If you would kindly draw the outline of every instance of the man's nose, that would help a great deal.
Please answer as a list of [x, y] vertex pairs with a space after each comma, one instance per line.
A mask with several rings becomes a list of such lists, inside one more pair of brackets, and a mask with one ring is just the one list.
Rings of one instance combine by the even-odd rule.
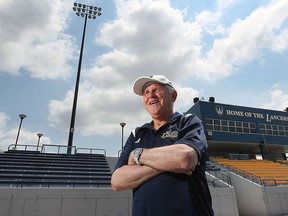
[[153, 91], [148, 92], [148, 97], [152, 97], [156, 95], [156, 91], [152, 90]]

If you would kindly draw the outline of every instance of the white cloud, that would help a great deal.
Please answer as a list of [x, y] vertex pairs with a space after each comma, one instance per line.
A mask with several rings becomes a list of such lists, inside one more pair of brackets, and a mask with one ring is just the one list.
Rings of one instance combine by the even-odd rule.
[[[127, 123], [124, 131], [129, 131], [150, 119], [142, 104], [141, 98], [133, 94], [132, 89], [133, 82], [138, 76], [156, 74], [164, 74], [172, 80], [178, 91], [178, 96], [174, 109], [183, 113], [192, 106], [194, 97], [199, 96], [199, 91], [185, 85], [193, 83], [204, 92], [210, 93], [208, 81], [215, 81], [230, 76], [243, 66], [256, 60], [270, 66], [270, 59], [266, 57], [271, 53], [279, 53], [285, 55], [287, 51], [288, 35], [287, 31], [288, 7], [287, 0], [272, 0], [269, 4], [247, 1], [249, 12], [241, 15], [239, 19], [235, 20], [239, 13], [239, 5], [244, 4], [234, 0], [218, 0], [213, 7], [207, 6], [205, 10], [200, 11], [185, 7], [186, 1], [179, 3], [184, 10], [172, 8], [169, 0], [116, 0], [116, 19], [104, 23], [100, 23], [107, 18], [104, 14], [114, 13], [111, 8], [106, 10], [103, 6], [103, 16], [98, 20], [100, 24], [97, 28], [97, 36], [96, 41], [100, 46], [93, 50], [93, 46], [85, 46], [87, 60], [93, 67], [85, 65], [82, 70], [77, 109], [76, 122], [76, 130], [84, 136], [95, 135], [114, 135], [119, 133], [119, 123], [123, 121]], [[70, 34], [75, 30], [76, 23], [69, 23], [73, 18], [72, 1], [54, 0], [50, 1], [44, 0], [39, 1], [31, 0], [17, 2], [10, 0], [0, 2], [0, 71], [14, 75], [22, 73], [29, 74], [32, 78], [49, 79], [66, 79], [70, 76], [72, 59], [75, 64], [74, 57], [78, 57], [74, 39]], [[72, 102], [74, 94], [74, 86], [66, 94], [62, 92], [66, 85], [75, 84], [73, 80], [59, 88], [59, 97], [53, 101], [48, 93], [40, 98], [50, 99], [49, 106], [49, 118], [50, 126], [59, 130], [68, 131], [70, 120]], [[264, 101], [270, 101], [265, 108], [280, 109], [287, 107], [287, 93], [284, 87], [269, 89], [271, 96], [267, 92], [267, 87], [261, 85], [261, 89], [257, 86], [258, 105]], [[17, 131], [17, 125], [12, 129], [8, 127], [9, 115], [1, 113], [0, 118], [0, 133], [1, 143], [14, 143]], [[29, 131], [24, 126], [20, 136], [20, 143], [37, 143], [37, 132]], [[99, 55], [95, 61], [92, 56], [102, 52], [106, 49], [106, 53]], [[50, 139], [44, 136], [42, 142], [50, 143]], [[246, 81], [252, 81], [242, 79], [243, 84], [247, 87], [255, 85], [246, 85]], [[237, 89], [231, 89], [234, 95], [238, 94]], [[196, 3], [202, 7], [207, 3]], [[47, 112], [37, 108], [37, 112]], [[261, 72], [252, 70], [247, 73]], [[89, 28], [89, 33], [96, 33]], [[178, 0], [172, 3], [177, 6]], [[63, 99], [59, 99], [62, 95], [66, 95]], [[35, 104], [27, 99], [27, 103]], [[263, 6], [256, 8], [259, 3]], [[225, 87], [219, 86], [220, 91]], [[231, 76], [231, 83], [235, 82]], [[213, 88], [218, 84], [214, 82]], [[246, 74], [242, 77], [250, 77]]]
[[[218, 12], [205, 11], [195, 16], [195, 20], [185, 21], [183, 11], [171, 8], [169, 1], [156, 1], [148, 0], [144, 1], [118, 1], [118, 18], [101, 25], [97, 43], [110, 48], [108, 52], [98, 57], [95, 67], [85, 71], [84, 80], [80, 86], [76, 122], [83, 135], [96, 134], [111, 134], [119, 130], [119, 122], [129, 122], [129, 126], [133, 127], [149, 120], [142, 106], [141, 101], [132, 92], [132, 83], [139, 75], [164, 74], [172, 80], [178, 87], [179, 97], [175, 105], [175, 109], [186, 111], [193, 103], [193, 98], [198, 95], [198, 91], [183, 86], [183, 80], [195, 79], [202, 80], [216, 80], [232, 74], [238, 67], [258, 57], [260, 51], [265, 48], [273, 51], [269, 41], [273, 40], [273, 36], [279, 36], [277, 40], [282, 41], [286, 33], [282, 30], [282, 26], [288, 16], [285, 12], [288, 6], [287, 1], [275, 1], [265, 7], [258, 8], [244, 19], [235, 21], [231, 26], [226, 27], [220, 23], [222, 16], [222, 9], [228, 6], [233, 6], [234, 1], [222, 1]], [[54, 123], [55, 127], [66, 128], [70, 117], [66, 113], [70, 113], [73, 95], [71, 90], [62, 101], [50, 101], [50, 121]], [[213, 42], [210, 50], [203, 50], [203, 38], [205, 34], [211, 35], [216, 37]], [[285, 43], [278, 49], [285, 49]], [[273, 17], [273, 21], [265, 17]]]
[[[18, 133], [18, 127], [12, 128], [10, 128], [6, 125], [8, 125], [8, 121], [11, 119], [6, 113], [0, 112], [0, 149], [4, 150], [4, 151], [8, 150], [9, 145], [12, 148], [16, 141], [16, 137]], [[32, 145], [36, 146], [38, 142], [38, 137], [37, 135], [38, 131], [34, 132], [32, 131], [28, 131], [22, 126], [20, 131], [19, 134], [17, 145]], [[49, 144], [51, 143], [50, 138], [44, 135], [39, 142], [39, 143], [41, 147], [42, 143]], [[20, 123], [20, 118], [19, 121]], [[35, 146], [34, 149], [35, 151]]]
[[3, 131], [6, 127], [7, 123], [6, 125], [7, 120], [9, 120], [10, 119], [8, 115], [2, 112], [0, 112], [0, 132], [2, 137], [3, 135]]
[[[81, 83], [79, 92], [76, 121], [77, 125], [83, 135], [96, 134], [102, 134], [109, 135], [119, 131], [119, 122], [126, 121], [128, 126], [132, 129], [142, 123], [150, 120], [142, 105], [141, 98], [133, 94], [132, 89], [133, 82], [139, 75], [161, 74], [165, 74], [176, 83], [179, 78], [187, 73], [185, 66], [194, 52], [199, 52], [199, 39], [200, 30], [196, 24], [184, 23], [181, 11], [171, 8], [168, 1], [156, 1], [151, 4], [151, 1], [143, 1], [143, 3], [135, 5], [128, 15], [119, 17], [116, 20], [103, 24], [100, 30], [100, 35], [97, 41], [103, 45], [110, 47], [111, 51], [99, 57], [97, 66], [84, 73], [83, 77], [85, 80]], [[69, 117], [66, 113], [70, 113], [73, 96], [72, 90], [63, 101], [50, 101], [50, 120], [55, 126], [67, 128], [67, 124]], [[186, 96], [179, 96], [177, 108], [187, 107], [189, 103], [191, 104], [196, 91], [191, 88], [182, 88], [179, 84], [179, 93], [183, 92]], [[186, 97], [191, 96], [190, 102]]]
[[[277, 48], [282, 50], [287, 47], [287, 39], [284, 43], [283, 37], [287, 35], [287, 29], [282, 29], [284, 24], [288, 17], [288, 2], [284, 0], [280, 1], [273, 1], [265, 7], [261, 7], [252, 12], [249, 16], [242, 20], [238, 20], [230, 27], [226, 31], [227, 36], [214, 40], [212, 49], [206, 53], [204, 58], [200, 59], [192, 64], [200, 74], [206, 78], [212, 80], [218, 79], [222, 77], [231, 75], [237, 67], [238, 67], [257, 58], [262, 49], [268, 49], [275, 52]], [[275, 46], [276, 42], [281, 42], [278, 47]]]
[[0, 40], [1, 44], [0, 51], [0, 70], [16, 75], [20, 73], [21, 69], [25, 69], [33, 77], [44, 79], [53, 79], [60, 78], [64, 79], [69, 77], [70, 69], [68, 63], [73, 57], [75, 50], [72, 38], [63, 32], [67, 26], [69, 8], [71, 8], [69, 2], [55, 0], [51, 1], [45, 0], [42, 1], [32, 0], [18, 2], [12, 1], [8, 1], [0, 5], [0, 23], [1, 29]]
[[220, 7], [222, 9], [227, 7], [231, 5], [237, 1], [234, 0], [218, 0], [219, 9]]
[[15, 128], [15, 132], [13, 135], [12, 132], [14, 130], [11, 130], [7, 129], [7, 121], [11, 120], [10, 119], [10, 118], [6, 113], [2, 112], [0, 112], [0, 149], [5, 151], [7, 150], [9, 145], [15, 143], [16, 135], [16, 130]]
[[269, 91], [270, 97], [269, 102], [266, 103], [262, 105], [263, 108], [277, 110], [282, 110], [282, 111], [288, 107], [288, 93], [285, 88], [286, 86], [283, 88], [286, 90], [282, 90], [281, 84], [277, 83], [270, 88], [270, 93]]
[[193, 89], [189, 87], [182, 87], [175, 85], [175, 87], [177, 91], [178, 94], [177, 99], [175, 103], [175, 107], [174, 108], [180, 112], [185, 112], [189, 109], [190, 109], [193, 104], [193, 100], [195, 97], [199, 97], [199, 93], [198, 91]]
[[271, 49], [276, 52], [281, 52], [285, 50], [287, 50], [288, 46], [288, 39], [287, 41], [288, 35], [288, 28], [284, 29], [279, 35], [275, 35], [273, 39], [273, 41], [271, 41]]
[[[197, 24], [184, 22], [182, 12], [176, 9], [171, 8], [168, 2], [154, 1], [145, 1], [145, 3], [139, 5], [132, 10], [129, 15], [109, 23], [104, 24], [98, 42], [104, 45], [112, 47], [118, 52], [120, 51], [131, 57], [124, 73], [150, 74], [157, 73], [161, 73], [168, 74], [171, 79], [188, 74], [187, 65], [195, 56], [198, 56], [201, 48], [200, 43], [201, 29]], [[120, 59], [119, 61], [123, 66], [123, 63]], [[106, 55], [114, 54], [114, 52]], [[192, 71], [188, 73], [196, 73]], [[175, 74], [181, 71], [181, 73]]]

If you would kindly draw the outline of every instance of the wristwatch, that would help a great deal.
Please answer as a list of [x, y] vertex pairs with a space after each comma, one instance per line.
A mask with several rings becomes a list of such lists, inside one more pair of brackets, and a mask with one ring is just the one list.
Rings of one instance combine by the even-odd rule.
[[134, 162], [135, 160], [136, 164], [141, 165], [140, 159], [139, 161], [141, 155], [143, 151], [143, 148], [136, 148], [133, 152]]

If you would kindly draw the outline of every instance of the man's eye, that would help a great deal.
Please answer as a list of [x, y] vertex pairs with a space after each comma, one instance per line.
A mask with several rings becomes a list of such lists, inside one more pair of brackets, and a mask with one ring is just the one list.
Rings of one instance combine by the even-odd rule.
[[146, 95], [150, 93], [151, 92], [158, 93], [164, 91], [161, 89], [154, 89], [150, 91], [149, 90], [145, 91], [144, 91], [143, 95]]

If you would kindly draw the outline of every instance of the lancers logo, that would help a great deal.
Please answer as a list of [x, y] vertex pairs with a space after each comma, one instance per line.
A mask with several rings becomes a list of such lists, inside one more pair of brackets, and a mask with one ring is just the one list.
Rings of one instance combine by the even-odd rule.
[[161, 137], [162, 138], [169, 138], [167, 137], [173, 138], [177, 138], [178, 134], [178, 131], [174, 131], [168, 130], [170, 131], [167, 131], [164, 133], [163, 134]]
[[222, 116], [224, 112], [224, 110], [222, 106], [217, 105], [216, 104], [215, 109], [218, 115]]

